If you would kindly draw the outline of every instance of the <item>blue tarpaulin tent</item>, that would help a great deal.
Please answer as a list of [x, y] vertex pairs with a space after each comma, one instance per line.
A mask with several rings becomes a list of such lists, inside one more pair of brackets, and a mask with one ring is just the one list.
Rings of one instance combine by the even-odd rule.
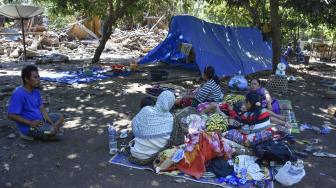
[[219, 77], [235, 75], [240, 71], [245, 75], [264, 70], [272, 70], [272, 50], [270, 45], [263, 41], [261, 32], [257, 28], [245, 27], [231, 27], [210, 23], [191, 16], [184, 15], [182, 16], [176, 16], [171, 20], [169, 32], [165, 40], [152, 50], [138, 62], [141, 64], [156, 62], [163, 62], [175, 64], [181, 63], [183, 60], [183, 56], [179, 47], [181, 43], [191, 43], [195, 54], [195, 60], [200, 70], [203, 70], [207, 66], [212, 66], [215, 68], [216, 72]]

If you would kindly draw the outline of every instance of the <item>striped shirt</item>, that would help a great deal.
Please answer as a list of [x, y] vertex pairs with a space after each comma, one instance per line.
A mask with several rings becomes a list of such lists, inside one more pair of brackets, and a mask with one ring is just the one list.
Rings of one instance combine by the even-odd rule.
[[211, 79], [203, 85], [197, 93], [195, 97], [195, 98], [199, 103], [208, 102], [220, 102], [223, 100], [223, 96], [224, 96], [219, 85], [212, 79]]
[[260, 113], [258, 117], [256, 118], [254, 114], [255, 113], [249, 112], [245, 112], [241, 117], [242, 122], [249, 125], [249, 130], [250, 128], [251, 132], [255, 132], [266, 129], [270, 127], [270, 116], [268, 112], [265, 108], [263, 108]]

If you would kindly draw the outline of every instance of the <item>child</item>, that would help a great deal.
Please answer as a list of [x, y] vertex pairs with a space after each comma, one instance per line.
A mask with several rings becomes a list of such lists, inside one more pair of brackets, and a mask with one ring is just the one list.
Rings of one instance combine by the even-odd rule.
[[249, 93], [246, 97], [246, 109], [247, 111], [243, 113], [240, 117], [241, 122], [245, 125], [237, 129], [230, 130], [225, 134], [225, 138], [247, 146], [255, 145], [264, 141], [272, 140], [273, 136], [273, 133], [270, 127], [270, 116], [267, 110], [261, 106], [261, 99], [259, 95], [253, 93]]
[[140, 103], [140, 109], [141, 109], [146, 106], [154, 106], [155, 104], [155, 102], [153, 98], [148, 96], [148, 97], [143, 98]]

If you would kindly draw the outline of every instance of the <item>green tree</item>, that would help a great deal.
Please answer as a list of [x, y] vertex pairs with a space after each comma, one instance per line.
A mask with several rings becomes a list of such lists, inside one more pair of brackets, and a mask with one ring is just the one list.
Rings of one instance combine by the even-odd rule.
[[[273, 70], [275, 70], [276, 65], [280, 60], [282, 39], [286, 37], [289, 40], [297, 41], [299, 37], [299, 32], [300, 28], [329, 28], [322, 33], [328, 34], [331, 39], [336, 38], [334, 33], [336, 24], [336, 3], [332, 0], [225, 0], [229, 8], [230, 7], [240, 7], [246, 10], [249, 14], [249, 16], [243, 13], [240, 13], [241, 16], [246, 17], [250, 21], [249, 25], [259, 27], [262, 22], [269, 17], [272, 28], [272, 34], [271, 32], [272, 39], [273, 61]], [[208, 0], [210, 5], [217, 5], [223, 2], [219, 0]], [[211, 10], [217, 13], [219, 11]]]
[[[272, 47], [273, 55], [272, 59], [273, 65], [273, 71], [275, 71], [276, 67], [276, 66], [280, 60], [281, 52], [281, 39], [279, 9], [279, 0], [269, 0], [270, 14], [271, 23], [272, 29], [271, 33], [272, 39]], [[262, 22], [262, 17], [265, 15], [263, 15], [266, 4], [266, 0], [226, 0], [228, 6], [237, 7], [241, 7], [247, 10], [250, 15], [251, 21], [251, 26], [260, 27]], [[215, 4], [221, 2], [218, 0], [209, 0], [209, 3]]]
[[243, 26], [248, 26], [251, 24], [252, 20], [247, 11], [243, 8], [234, 6], [235, 7], [230, 7], [226, 1], [221, 1], [217, 3], [219, 4], [206, 4], [204, 12], [205, 15], [204, 15], [203, 19], [209, 20], [211, 22], [220, 24], [224, 25]]
[[[336, 2], [333, 0], [322, 0], [324, 1], [318, 0], [285, 0], [282, 5], [285, 9], [292, 9], [298, 15], [300, 15], [300, 26], [305, 26], [311, 34], [318, 33], [327, 36], [330, 40], [334, 40], [336, 37], [336, 33], [335, 29], [336, 25]], [[306, 20], [304, 21], [304, 25], [302, 24], [302, 20]]]
[[336, 2], [333, 0], [282, 0], [284, 1], [282, 5], [285, 8], [292, 8], [297, 12], [301, 14], [305, 15], [309, 22], [310, 23], [315, 26], [322, 24], [325, 24], [329, 26], [336, 26]]
[[122, 3], [121, 0], [114, 1], [110, 0], [108, 3], [108, 15], [103, 25], [103, 31], [101, 40], [99, 45], [96, 50], [93, 58], [92, 63], [98, 63], [101, 55], [105, 47], [107, 41], [111, 35], [112, 33], [112, 27], [116, 22], [116, 21], [124, 16], [124, 14], [129, 10], [126, 10], [138, 1], [136, 0], [124, 0]]

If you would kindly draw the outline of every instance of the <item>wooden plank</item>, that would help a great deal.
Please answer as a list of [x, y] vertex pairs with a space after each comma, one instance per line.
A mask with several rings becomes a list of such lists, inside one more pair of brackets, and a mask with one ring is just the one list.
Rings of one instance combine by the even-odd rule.
[[[25, 32], [25, 35], [39, 35], [43, 34], [43, 32]], [[0, 33], [0, 35], [22, 35], [22, 33], [20, 32], [16, 33]]]
[[160, 19], [160, 17], [152, 16], [145, 16], [144, 19]]
[[160, 22], [164, 17], [166, 15], [162, 15], [159, 20], [155, 23], [149, 31], [152, 31]]

